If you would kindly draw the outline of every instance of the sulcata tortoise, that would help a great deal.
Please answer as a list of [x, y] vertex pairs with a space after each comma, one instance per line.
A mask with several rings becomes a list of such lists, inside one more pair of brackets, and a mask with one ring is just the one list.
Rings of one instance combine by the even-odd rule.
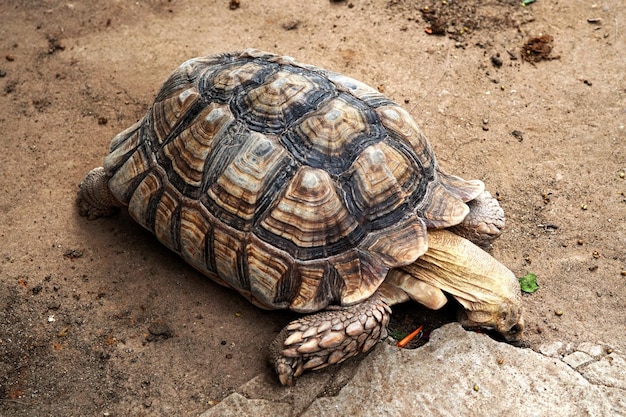
[[80, 214], [91, 219], [111, 215], [120, 207], [126, 207], [132, 217], [191, 265], [219, 284], [235, 289], [254, 304], [265, 309], [287, 309], [308, 314], [288, 324], [270, 346], [270, 356], [282, 384], [290, 384], [306, 370], [323, 368], [368, 350], [385, 337], [392, 304], [413, 300], [435, 310], [447, 303], [445, 292], [457, 299], [464, 309], [459, 318], [465, 327], [495, 329], [510, 340], [518, 339], [523, 329], [520, 287], [513, 273], [469, 240], [485, 247], [501, 233], [505, 213], [479, 180], [467, 181], [441, 171], [432, 149], [412, 117], [401, 107], [371, 87], [343, 75], [298, 62], [291, 58], [250, 49], [193, 59], [182, 64], [163, 85], [146, 116], [113, 139], [103, 167], [93, 169], [80, 184], [77, 201]]

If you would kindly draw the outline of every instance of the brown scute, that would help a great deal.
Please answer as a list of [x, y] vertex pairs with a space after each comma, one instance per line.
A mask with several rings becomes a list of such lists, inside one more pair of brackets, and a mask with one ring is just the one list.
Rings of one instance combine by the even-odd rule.
[[260, 232], [266, 241], [273, 241], [277, 247], [294, 254], [296, 258], [304, 260], [327, 257], [334, 254], [343, 252], [346, 248], [353, 247], [362, 239], [363, 231], [360, 225], [350, 214], [346, 208], [342, 198], [338, 194], [333, 181], [326, 171], [307, 167], [302, 167], [293, 178], [284, 195], [275, 207], [260, 224]]
[[118, 170], [113, 171], [113, 175], [109, 181], [109, 188], [118, 201], [124, 204], [128, 203], [135, 188], [152, 169], [156, 163], [151, 157], [150, 152], [146, 150], [145, 144], [142, 144], [136, 149]]
[[247, 261], [244, 248], [247, 234], [240, 232], [225, 225], [221, 222], [217, 221], [213, 226], [213, 237], [212, 248], [216, 271], [216, 273], [232, 287], [240, 291], [249, 291], [250, 285], [246, 265]]
[[202, 57], [188, 60], [179, 66], [168, 78], [163, 84], [154, 101], [159, 102], [178, 93], [190, 85], [194, 84], [195, 80], [209, 69], [215, 67], [227, 59], [222, 55], [212, 55], [214, 56]]
[[172, 168], [186, 185], [194, 187], [200, 187], [203, 181], [205, 164], [208, 156], [214, 148], [214, 138], [222, 133], [224, 128], [234, 120], [229, 110], [226, 106], [213, 103], [207, 106], [192, 122], [188, 127], [164, 146], [164, 156], [172, 163]]
[[200, 99], [200, 95], [197, 91], [195, 86], [176, 93], [172, 96], [153, 104], [151, 111], [152, 115], [153, 128], [159, 144], [161, 144], [168, 139], [171, 133], [181, 120], [182, 116]]
[[296, 128], [300, 137], [304, 139], [310, 148], [330, 158], [341, 156], [345, 150], [359, 135], [368, 134], [370, 129], [365, 114], [342, 97], [338, 97], [327, 101], [317, 110], [305, 118]]
[[483, 182], [479, 180], [465, 180], [456, 176], [447, 174], [439, 170], [438, 172], [441, 185], [445, 188], [448, 193], [460, 199], [464, 202], [468, 202], [475, 199], [480, 194], [484, 191], [485, 187]]
[[341, 74], [328, 71], [323, 72], [330, 81], [334, 84], [338, 91], [344, 91], [365, 102], [371, 105], [375, 103], [391, 103], [391, 101], [377, 90], [359, 81]]
[[154, 207], [157, 197], [162, 189], [162, 176], [157, 175], [159, 171], [158, 167], [155, 171], [146, 176], [140, 184], [135, 189], [131, 198], [128, 204], [128, 210], [131, 217], [142, 226], [153, 232], [154, 214]]
[[232, 97], [234, 89], [239, 86], [254, 83], [258, 79], [260, 74], [265, 74], [268, 70], [273, 71], [273, 68], [254, 62], [244, 62], [235, 64], [227, 64], [222, 67], [218, 67], [212, 71], [207, 71], [200, 80], [206, 80], [207, 84], [202, 94], [212, 93], [217, 97]]
[[175, 251], [180, 252], [179, 238], [180, 236], [180, 207], [182, 195], [168, 183], [156, 204], [154, 228], [154, 232], [161, 243]]
[[293, 273], [295, 268], [293, 259], [288, 254], [278, 251], [273, 247], [252, 235], [246, 247], [247, 265], [249, 275], [255, 278], [250, 280], [250, 289], [251, 293], [259, 302], [263, 302], [266, 308], [288, 308], [291, 301], [296, 295], [300, 285], [300, 280], [298, 274]]
[[360, 250], [355, 250], [344, 253], [331, 261], [343, 282], [340, 299], [342, 305], [350, 305], [361, 301], [372, 295], [384, 280], [388, 270], [376, 257], [376, 256]]
[[284, 148], [270, 138], [255, 132], [250, 132], [250, 137], [227, 167], [207, 191], [207, 196], [224, 211], [241, 220], [244, 225], [240, 228], [249, 232], [254, 220], [255, 213], [259, 205], [259, 201], [276, 178], [280, 174], [288, 155]]
[[[138, 123], [123, 131], [116, 135], [112, 140], [110, 146], [110, 153], [104, 158], [104, 168], [107, 173], [112, 176], [117, 174], [121, 171], [126, 171], [126, 169], [119, 169], [133, 154], [142, 143], [143, 139], [141, 132], [142, 125], [140, 121]], [[123, 172], [119, 175], [126, 176], [130, 176], [132, 173], [127, 174]], [[123, 184], [127, 184], [126, 180]], [[118, 191], [123, 192], [123, 190]]]
[[326, 307], [329, 303], [320, 303], [318, 293], [319, 288], [323, 281], [324, 275], [328, 273], [328, 263], [324, 259], [319, 261], [303, 263], [297, 263], [297, 272], [300, 284], [297, 295], [291, 302], [289, 306], [291, 310], [303, 313], [317, 311]]
[[386, 267], [391, 268], [412, 263], [427, 250], [428, 245], [427, 234], [427, 230], [423, 220], [414, 213], [409, 213], [406, 217], [393, 226], [370, 233], [362, 243], [360, 248], [375, 258], [377, 262]]
[[418, 160], [426, 167], [435, 162], [434, 157], [434, 153], [426, 138], [417, 124], [407, 111], [397, 105], [394, 104], [386, 106], [382, 106], [376, 109], [376, 111], [383, 125], [391, 132], [395, 133], [394, 137], [406, 143], [408, 147], [418, 154]]
[[278, 133], [293, 125], [295, 121], [317, 107], [319, 103], [329, 95], [328, 82], [315, 74], [299, 74], [292, 71], [283, 70], [275, 73], [266, 78], [264, 83], [250, 90], [244, 95], [236, 96], [233, 105], [234, 112], [240, 119], [246, 121], [252, 130], [270, 133]]
[[[109, 173], [113, 170], [118, 168], [121, 164], [120, 158], [124, 160], [123, 156], [135, 149], [142, 139], [140, 130], [144, 125], [144, 119], [142, 119], [116, 135], [111, 141], [109, 145], [109, 153], [105, 158], [105, 170]], [[117, 149], [121, 147], [123, 149]]]
[[427, 228], [446, 228], [458, 224], [466, 217], [469, 212], [469, 208], [462, 199], [450, 194], [448, 190], [438, 181], [429, 182], [429, 187], [418, 207], [417, 213], [423, 220]]
[[412, 193], [419, 182], [415, 177], [415, 170], [406, 159], [397, 151], [383, 142], [366, 148], [353, 164], [352, 173], [348, 182], [350, 192], [348, 197], [354, 206], [353, 214], [358, 215], [359, 220], [365, 227], [370, 228], [378, 221], [388, 219], [394, 223], [399, 220], [397, 216], [403, 217], [404, 213], [396, 213], [396, 218], [393, 218], [394, 211], [405, 209], [404, 205], [408, 195]]
[[207, 239], [212, 239], [212, 229], [215, 219], [201, 203], [191, 201], [187, 201], [181, 208], [180, 221], [180, 254], [185, 260], [197, 269], [215, 272], [215, 268], [211, 263], [210, 256], [208, 256], [205, 250], [207, 243]]

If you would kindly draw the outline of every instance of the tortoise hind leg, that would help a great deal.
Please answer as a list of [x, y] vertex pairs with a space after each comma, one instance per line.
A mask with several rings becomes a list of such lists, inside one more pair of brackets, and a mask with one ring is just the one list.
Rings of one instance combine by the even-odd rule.
[[77, 203], [80, 215], [86, 217], [90, 220], [115, 214], [121, 205], [115, 198], [108, 187], [108, 182], [109, 178], [105, 171], [101, 166], [90, 171], [85, 178], [80, 184], [77, 196]]
[[391, 311], [389, 307], [379, 294], [375, 294], [364, 302], [352, 306], [330, 309], [316, 314], [305, 316], [288, 324], [280, 333], [272, 343], [270, 347], [270, 359], [283, 385], [292, 385], [295, 379], [305, 371], [320, 369], [332, 364], [341, 362], [362, 352], [368, 351], [379, 341], [387, 336], [386, 327], [389, 321]]

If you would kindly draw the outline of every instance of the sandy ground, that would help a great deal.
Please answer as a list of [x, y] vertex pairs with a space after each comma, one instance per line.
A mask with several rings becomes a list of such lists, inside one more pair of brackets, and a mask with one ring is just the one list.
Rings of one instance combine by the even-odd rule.
[[[450, 173], [484, 180], [491, 191], [497, 193], [509, 219], [506, 232], [493, 248], [493, 254], [520, 276], [529, 271], [538, 275], [540, 290], [524, 297], [529, 347], [536, 349], [549, 342], [598, 342], [612, 349], [626, 350], [626, 79], [626, 9], [622, 0], [556, 1], [540, 0], [522, 9], [517, 2], [469, 1], [455, 12], [464, 19], [443, 21], [444, 36], [426, 34], [438, 25], [424, 21], [420, 8], [437, 9], [441, 2], [382, 1], [257, 2], [245, 0], [233, 11], [227, 1], [106, 1], [78, 2], [6, 0], [0, 4], [0, 125], [3, 149], [0, 157], [0, 415], [198, 415], [257, 374], [272, 372], [266, 361], [268, 343], [293, 314], [258, 310], [236, 294], [207, 281], [124, 215], [92, 222], [79, 217], [74, 206], [76, 187], [88, 170], [100, 165], [112, 136], [142, 117], [163, 79], [188, 57], [253, 47], [289, 55], [354, 77], [378, 88], [409, 109], [432, 142], [442, 164]], [[521, 59], [523, 45], [530, 37], [548, 34], [554, 38], [550, 59], [534, 63]]]

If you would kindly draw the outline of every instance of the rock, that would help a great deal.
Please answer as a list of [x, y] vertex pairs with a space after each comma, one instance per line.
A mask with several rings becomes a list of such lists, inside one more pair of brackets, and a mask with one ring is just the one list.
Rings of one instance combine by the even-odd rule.
[[464, 331], [458, 324], [450, 324], [434, 332], [430, 342], [422, 348], [414, 351], [399, 350], [389, 345], [379, 346], [376, 352], [362, 362], [356, 375], [334, 398], [317, 398], [302, 416], [384, 415], [388, 416], [417, 415], [444, 416], [454, 415], [465, 416], [505, 415], [510, 416], [559, 416], [580, 415], [599, 416], [614, 415], [614, 406], [600, 387], [593, 385], [559, 359], [547, 358], [529, 349], [521, 349], [491, 340], [487, 336]]
[[593, 357], [583, 352], [577, 351], [568, 355], [563, 358], [563, 362], [564, 362], [570, 366], [575, 369], [582, 365], [593, 361]]
[[[460, 325], [453, 323], [434, 331], [429, 342], [421, 348], [414, 350], [399, 349], [394, 345], [382, 344], [360, 362], [346, 363], [357, 369], [355, 375], [349, 379], [350, 372], [341, 376], [343, 367], [333, 367], [330, 372], [311, 373], [300, 378], [294, 387], [283, 388], [268, 376], [258, 376], [239, 389], [245, 396], [235, 393], [205, 413], [202, 417], [221, 416], [285, 415], [306, 417], [357, 416], [383, 415], [388, 416], [426, 415], [433, 416], [570, 416], [575, 415], [598, 416], [615, 416], [626, 415], [626, 363], [624, 356], [615, 352], [596, 358], [584, 352], [577, 351], [567, 356], [571, 365], [557, 357], [548, 357], [536, 352], [497, 342], [484, 335], [463, 330]], [[561, 344], [545, 350], [555, 355], [565, 344]], [[332, 379], [341, 383], [336, 390], [327, 390]], [[575, 365], [582, 374], [571, 367]]]
[[542, 344], [538, 349], [540, 353], [546, 356], [559, 357], [560, 355], [559, 351], [560, 352], [563, 348], [563, 342], [557, 341], [556, 341], [552, 343]]
[[583, 352], [589, 355], [594, 357], [598, 357], [602, 355], [606, 352], [606, 349], [601, 345], [587, 342], [583, 342], [577, 346], [576, 350], [579, 351]]
[[[626, 361], [625, 356], [612, 353], [597, 361], [586, 365], [579, 369], [583, 376], [593, 383], [622, 389], [626, 391]], [[624, 397], [626, 402], [626, 392], [624, 392]]]

